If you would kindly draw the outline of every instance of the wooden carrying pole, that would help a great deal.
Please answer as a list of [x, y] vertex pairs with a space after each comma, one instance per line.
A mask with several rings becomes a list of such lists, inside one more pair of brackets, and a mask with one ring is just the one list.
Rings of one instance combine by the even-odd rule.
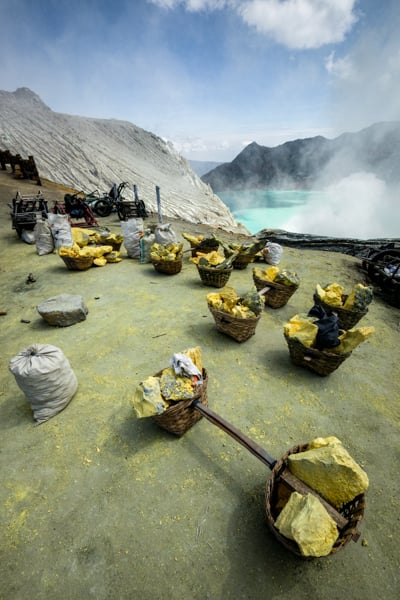
[[[246, 448], [255, 456], [272, 470], [277, 461], [269, 455], [266, 451], [235, 427], [218, 415], [208, 407], [201, 403], [199, 399], [194, 399], [192, 403], [192, 407], [197, 410], [208, 420], [220, 428]], [[280, 477], [290, 490], [295, 491], [303, 495], [309, 493], [316, 496], [336, 523], [339, 529], [342, 529], [348, 525], [348, 520], [324, 499], [314, 490], [295, 476], [286, 468]]]

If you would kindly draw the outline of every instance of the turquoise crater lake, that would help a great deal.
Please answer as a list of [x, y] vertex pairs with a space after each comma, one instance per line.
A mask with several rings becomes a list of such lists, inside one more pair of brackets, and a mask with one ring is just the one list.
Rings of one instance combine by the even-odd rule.
[[218, 195], [221, 199], [229, 208], [236, 220], [244, 225], [250, 232], [254, 234], [264, 228], [273, 229], [285, 229], [285, 223], [294, 217], [300, 215], [309, 202], [313, 199], [324, 196], [324, 192], [316, 191], [292, 190], [268, 190], [258, 189], [256, 190], [229, 191], [219, 192]]

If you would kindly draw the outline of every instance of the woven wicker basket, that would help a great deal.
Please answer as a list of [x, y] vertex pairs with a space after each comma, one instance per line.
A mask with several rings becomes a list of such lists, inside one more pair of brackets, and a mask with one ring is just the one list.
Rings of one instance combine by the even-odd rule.
[[337, 369], [351, 354], [351, 352], [347, 353], [339, 354], [334, 353], [304, 346], [298, 339], [288, 336], [285, 333], [284, 336], [288, 345], [291, 361], [296, 365], [305, 367], [317, 373], [322, 376], [328, 375]]
[[[346, 309], [339, 307], [333, 306], [324, 302], [316, 293], [313, 295], [314, 303], [320, 305], [325, 311], [329, 315], [335, 313], [337, 314], [339, 327], [344, 330], [350, 329], [358, 323], [362, 317], [366, 315], [368, 311], [368, 307], [363, 311], [358, 311]], [[343, 295], [342, 298], [343, 303], [347, 300], [347, 295]]]
[[253, 255], [246, 254], [242, 254], [238, 253], [240, 254], [234, 259], [232, 265], [234, 269], [243, 270], [247, 268], [248, 264], [254, 262], [255, 256]]
[[75, 258], [67, 256], [60, 256], [69, 270], [82, 271], [89, 269], [93, 264], [93, 257], [79, 257]]
[[[203, 378], [203, 383], [198, 388], [196, 393], [193, 398], [174, 402], [169, 408], [159, 415], [154, 415], [152, 418], [160, 427], [174, 435], [181, 436], [202, 418], [202, 414], [191, 407], [193, 399], [199, 398], [202, 404], [208, 406], [207, 389], [208, 377], [206, 369], [203, 368], [202, 372]], [[155, 377], [161, 376], [162, 370], [155, 375]]]
[[270, 290], [264, 292], [265, 304], [272, 308], [280, 308], [286, 305], [291, 296], [295, 293], [299, 286], [289, 286], [265, 280], [258, 277], [253, 273], [253, 280], [258, 292], [267, 286], [268, 286]]
[[177, 259], [169, 261], [163, 260], [158, 261], [154, 260], [151, 261], [156, 271], [162, 273], [171, 275], [179, 273], [182, 269], [182, 258]]
[[210, 253], [214, 251], [217, 251], [219, 246], [218, 245], [213, 247], [209, 246], [204, 246], [191, 244], [191, 251], [192, 257], [196, 257], [198, 252], [206, 254]]
[[214, 318], [217, 330], [229, 336], [238, 342], [244, 342], [254, 335], [258, 323], [261, 317], [261, 314], [254, 318], [243, 318], [235, 317], [223, 311], [216, 310], [212, 306], [208, 305], [210, 311]]
[[[267, 522], [270, 529], [277, 539], [289, 550], [301, 558], [310, 560], [315, 557], [307, 557], [302, 554], [296, 542], [283, 536], [275, 526], [275, 522], [278, 516], [280, 511], [277, 507], [279, 492], [283, 485], [280, 479], [281, 474], [287, 466], [287, 460], [289, 455], [307, 450], [307, 444], [302, 444], [291, 448], [282, 458], [277, 461], [272, 470], [271, 475], [266, 485], [265, 500]], [[357, 541], [360, 535], [357, 529], [359, 522], [363, 519], [365, 508], [365, 495], [361, 494], [352, 501], [343, 506], [339, 511], [348, 521], [346, 527], [341, 530], [339, 536], [332, 549], [329, 556], [338, 552], [351, 540]]]
[[230, 277], [234, 267], [230, 267], [225, 269], [218, 269], [210, 267], [207, 267], [196, 265], [201, 279], [204, 285], [213, 287], [220, 288], [224, 287], [227, 283]]

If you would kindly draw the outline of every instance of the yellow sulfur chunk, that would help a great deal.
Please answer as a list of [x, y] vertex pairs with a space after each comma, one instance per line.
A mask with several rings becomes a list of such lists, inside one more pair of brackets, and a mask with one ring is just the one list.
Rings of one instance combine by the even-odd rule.
[[314, 324], [314, 318], [305, 315], [297, 314], [290, 319], [290, 321], [284, 324], [284, 332], [287, 336], [297, 338], [304, 346], [311, 347], [314, 345], [318, 331], [318, 326]]
[[108, 263], [114, 263], [121, 262], [122, 259], [119, 257], [120, 253], [119, 251], [114, 251], [104, 255], [104, 257]]
[[113, 247], [111, 246], [87, 246], [83, 248], [82, 247], [81, 254], [83, 256], [97, 258], [101, 257], [105, 254], [111, 253], [113, 251]]
[[71, 230], [72, 238], [75, 243], [80, 247], [82, 247], [87, 246], [90, 240], [88, 233], [84, 230], [80, 228], [72, 227]]
[[192, 234], [182, 233], [182, 237], [188, 241], [193, 245], [195, 246], [199, 245], [202, 240], [203, 240], [203, 236], [202, 235], [196, 236], [190, 235]]
[[196, 346], [183, 351], [183, 355], [184, 354], [190, 358], [195, 365], [199, 370], [201, 373], [202, 371], [202, 353], [201, 348], [200, 346]]
[[375, 328], [372, 326], [368, 327], [354, 328], [346, 331], [339, 336], [340, 344], [334, 348], [327, 349], [331, 352], [338, 353], [347, 353], [353, 351], [358, 345], [364, 341], [369, 337], [375, 332]]
[[293, 491], [287, 503], [279, 515], [275, 523], [276, 528], [286, 537], [295, 540], [301, 551], [302, 555], [316, 557], [329, 555], [338, 537], [339, 533], [335, 523], [319, 500], [311, 494], [302, 495]]
[[347, 298], [344, 303], [343, 308], [351, 310], [359, 310], [364, 311], [372, 300], [373, 296], [373, 291], [371, 286], [365, 286], [360, 283], [356, 284], [352, 291]]
[[317, 283], [316, 289], [316, 293], [321, 300], [327, 304], [334, 306], [341, 307], [343, 304], [343, 300], [344, 288], [340, 285], [336, 283], [332, 283], [324, 288]]
[[78, 245], [74, 243], [73, 246], [69, 247], [60, 247], [58, 252], [60, 256], [66, 256], [74, 258], [76, 258], [80, 256], [80, 249]]
[[106, 265], [107, 263], [107, 262], [106, 258], [102, 257], [96, 257], [98, 258], [94, 258], [93, 263], [95, 266], [102, 267]]
[[178, 375], [176, 375], [172, 367], [168, 367], [162, 371], [160, 379], [160, 387], [162, 396], [167, 400], [172, 401], [177, 401], [192, 398], [194, 394], [193, 384], [189, 378]]
[[274, 281], [276, 276], [279, 272], [279, 268], [275, 266], [272, 266], [267, 269], [264, 270], [254, 266], [253, 271], [254, 275], [258, 278], [267, 281]]

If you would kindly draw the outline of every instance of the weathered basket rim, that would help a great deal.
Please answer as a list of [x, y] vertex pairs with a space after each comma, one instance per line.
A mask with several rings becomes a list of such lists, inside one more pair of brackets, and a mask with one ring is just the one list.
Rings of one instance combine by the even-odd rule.
[[231, 272], [233, 269], [232, 265], [223, 269], [218, 269], [214, 267], [210, 267], [198, 264], [196, 265], [199, 271], [203, 271], [213, 273], [224, 273]]
[[159, 260], [151, 259], [151, 263], [154, 267], [156, 271], [168, 274], [176, 274], [180, 272], [182, 268], [183, 264], [183, 260], [182, 256], [181, 256], [174, 260]]
[[322, 376], [330, 375], [335, 370], [352, 354], [352, 352], [344, 353], [335, 353], [306, 346], [303, 345], [297, 338], [287, 335], [284, 331], [284, 336], [288, 346], [291, 360], [295, 365], [304, 367], [313, 371]]
[[255, 283], [259, 283], [263, 287], [270, 287], [275, 288], [283, 292], [286, 292], [291, 295], [296, 291], [299, 286], [299, 284], [290, 285], [286, 285], [278, 282], [267, 280], [259, 277], [253, 273], [253, 279]]
[[93, 257], [72, 257], [63, 255], [59, 255], [69, 270], [87, 270], [92, 266], [94, 259]]
[[237, 317], [226, 312], [215, 309], [209, 304], [207, 305], [214, 318], [217, 330], [229, 336], [238, 342], [242, 342], [246, 341], [255, 334], [256, 327], [261, 318], [261, 314], [257, 315], [256, 317], [244, 318]]

